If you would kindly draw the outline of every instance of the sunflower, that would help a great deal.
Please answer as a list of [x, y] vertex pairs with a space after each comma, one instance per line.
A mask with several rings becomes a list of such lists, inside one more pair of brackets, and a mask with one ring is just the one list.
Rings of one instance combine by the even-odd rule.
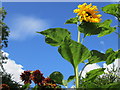
[[80, 5], [78, 5], [78, 9], [76, 9], [75, 8], [74, 13], [79, 13], [77, 14], [79, 17], [80, 22], [84, 21], [89, 22], [93, 22], [98, 23], [102, 20], [101, 19], [100, 17], [103, 15], [99, 14], [98, 13], [100, 12], [96, 10], [98, 10], [97, 6], [92, 6], [91, 2], [88, 6], [85, 2], [84, 4]]

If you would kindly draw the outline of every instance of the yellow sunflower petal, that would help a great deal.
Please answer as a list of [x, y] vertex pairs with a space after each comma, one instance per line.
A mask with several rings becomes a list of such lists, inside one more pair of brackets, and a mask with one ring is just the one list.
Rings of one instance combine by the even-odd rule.
[[84, 6], [88, 4], [86, 3], [81, 4], [84, 5]]
[[90, 4], [86, 6], [86, 8], [90, 8], [92, 6], [91, 2]]
[[83, 7], [83, 5], [78, 5], [78, 9], [79, 8]]
[[100, 12], [95, 10], [98, 10], [97, 6], [92, 6], [91, 2], [88, 6], [87, 3], [83, 3], [82, 5], [78, 5], [78, 9], [76, 9], [75, 8], [74, 13], [79, 13], [77, 15], [81, 18], [79, 19], [81, 23], [82, 21], [91, 22], [96, 22], [97, 23], [101, 21], [100, 17], [103, 15], [99, 14], [98, 15], [96, 14]]
[[80, 9], [76, 9], [72, 12], [77, 13], [81, 12], [80, 11]]
[[83, 11], [82, 14], [85, 15], [86, 13], [86, 11]]
[[98, 10], [97, 6], [92, 6], [93, 10]]
[[100, 14], [98, 14], [97, 17], [99, 18], [103, 15]]

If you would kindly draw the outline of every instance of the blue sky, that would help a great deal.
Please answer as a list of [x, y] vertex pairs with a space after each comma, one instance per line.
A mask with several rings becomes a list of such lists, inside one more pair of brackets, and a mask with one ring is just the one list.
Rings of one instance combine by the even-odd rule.
[[[41, 31], [45, 30], [49, 28], [54, 28], [59, 27], [68, 29], [72, 34], [72, 38], [73, 40], [77, 40], [77, 30], [76, 25], [70, 25], [64, 24], [67, 19], [77, 16], [75, 15], [77, 14], [73, 13], [73, 10], [76, 9], [78, 4], [82, 4], [82, 2], [77, 3], [77, 2], [69, 2], [64, 3], [60, 2], [58, 3], [48, 2], [42, 3], [44, 2], [37, 2], [33, 3], [27, 2], [21, 2], [17, 3], [13, 2], [9, 3], [6, 2], [2, 3], [3, 6], [7, 12], [8, 13], [5, 19], [5, 23], [9, 26], [11, 33], [9, 39], [9, 46], [3, 50], [9, 53], [11, 59], [15, 60], [16, 63], [21, 64], [24, 68], [24, 70], [34, 70], [38, 69], [43, 72], [44, 75], [47, 76], [54, 71], [60, 71], [65, 77], [66, 80], [69, 76], [69, 75], [73, 75], [73, 69], [72, 65], [61, 57], [57, 50], [57, 47], [49, 46], [51, 45], [46, 44], [44, 40], [44, 36], [34, 33], [37, 31]], [[115, 50], [119, 49], [118, 48], [118, 38], [116, 34], [112, 32], [112, 34], [104, 36], [99, 38], [95, 35], [90, 37], [86, 37], [84, 42], [83, 44], [91, 50], [95, 49], [103, 52], [107, 49], [109, 48], [113, 48]], [[111, 26], [114, 26], [118, 24], [118, 23], [114, 16], [106, 14], [104, 14], [100, 9], [100, 13], [104, 16], [102, 16], [102, 20], [110, 19], [114, 20]], [[93, 5], [97, 5], [99, 9], [102, 7], [112, 3], [104, 2], [93, 2]], [[81, 63], [80, 69], [83, 65]], [[102, 65], [102, 63], [99, 64]]]

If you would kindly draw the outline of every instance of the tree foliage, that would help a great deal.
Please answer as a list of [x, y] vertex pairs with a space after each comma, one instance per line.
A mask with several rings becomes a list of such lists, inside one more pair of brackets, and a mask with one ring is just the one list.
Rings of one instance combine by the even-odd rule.
[[0, 47], [2, 50], [2, 47], [7, 47], [8, 45], [8, 41], [9, 31], [9, 27], [3, 22], [7, 13], [4, 9], [5, 8], [0, 8]]
[[4, 72], [0, 72], [2, 76], [2, 84], [7, 84], [10, 88], [11, 89], [19, 90], [20, 86], [22, 86], [22, 85], [11, 79], [13, 78], [11, 74], [8, 74]]
[[0, 8], [0, 68], [1, 66], [2, 71], [0, 71], [0, 74], [1, 78], [0, 79], [2, 80], [2, 84], [5, 84], [9, 86], [11, 90], [12, 89], [19, 90], [19, 87], [22, 86], [11, 78], [13, 78], [11, 74], [8, 74], [5, 70], [3, 66], [3, 63], [7, 63], [3, 60], [7, 60], [9, 58], [3, 54], [5, 53], [5, 52], [1, 50], [3, 47], [8, 47], [8, 43], [9, 29], [7, 25], [3, 22], [5, 18], [7, 13], [4, 9], [5, 8]]
[[[110, 69], [107, 68], [106, 74], [105, 72], [100, 76], [98, 75], [98, 76], [93, 79], [95, 80], [91, 79], [91, 81], [88, 77], [88, 75], [86, 75], [86, 77], [82, 79], [81, 78], [80, 85], [82, 88], [118, 88], [119, 90], [120, 82], [120, 76], [118, 76], [118, 72], [120, 72], [120, 68], [116, 68], [114, 64], [113, 65], [111, 69], [109, 68]], [[99, 74], [99, 72], [97, 73], [95, 73], [92, 77], [96, 75], [96, 74]], [[93, 69], [92, 72], [94, 71]], [[91, 71], [88, 73], [89, 74]]]

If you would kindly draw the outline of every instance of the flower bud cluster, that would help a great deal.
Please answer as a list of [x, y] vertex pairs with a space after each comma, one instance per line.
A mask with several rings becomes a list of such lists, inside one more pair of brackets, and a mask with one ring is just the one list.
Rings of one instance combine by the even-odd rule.
[[41, 71], [38, 70], [32, 71], [27, 70], [29, 71], [24, 71], [20, 76], [22, 81], [24, 81], [24, 84], [29, 84], [27, 83], [31, 84], [32, 82], [32, 81], [40, 87], [49, 88], [55, 88], [59, 86], [51, 79], [49, 77], [45, 78], [41, 72]]

